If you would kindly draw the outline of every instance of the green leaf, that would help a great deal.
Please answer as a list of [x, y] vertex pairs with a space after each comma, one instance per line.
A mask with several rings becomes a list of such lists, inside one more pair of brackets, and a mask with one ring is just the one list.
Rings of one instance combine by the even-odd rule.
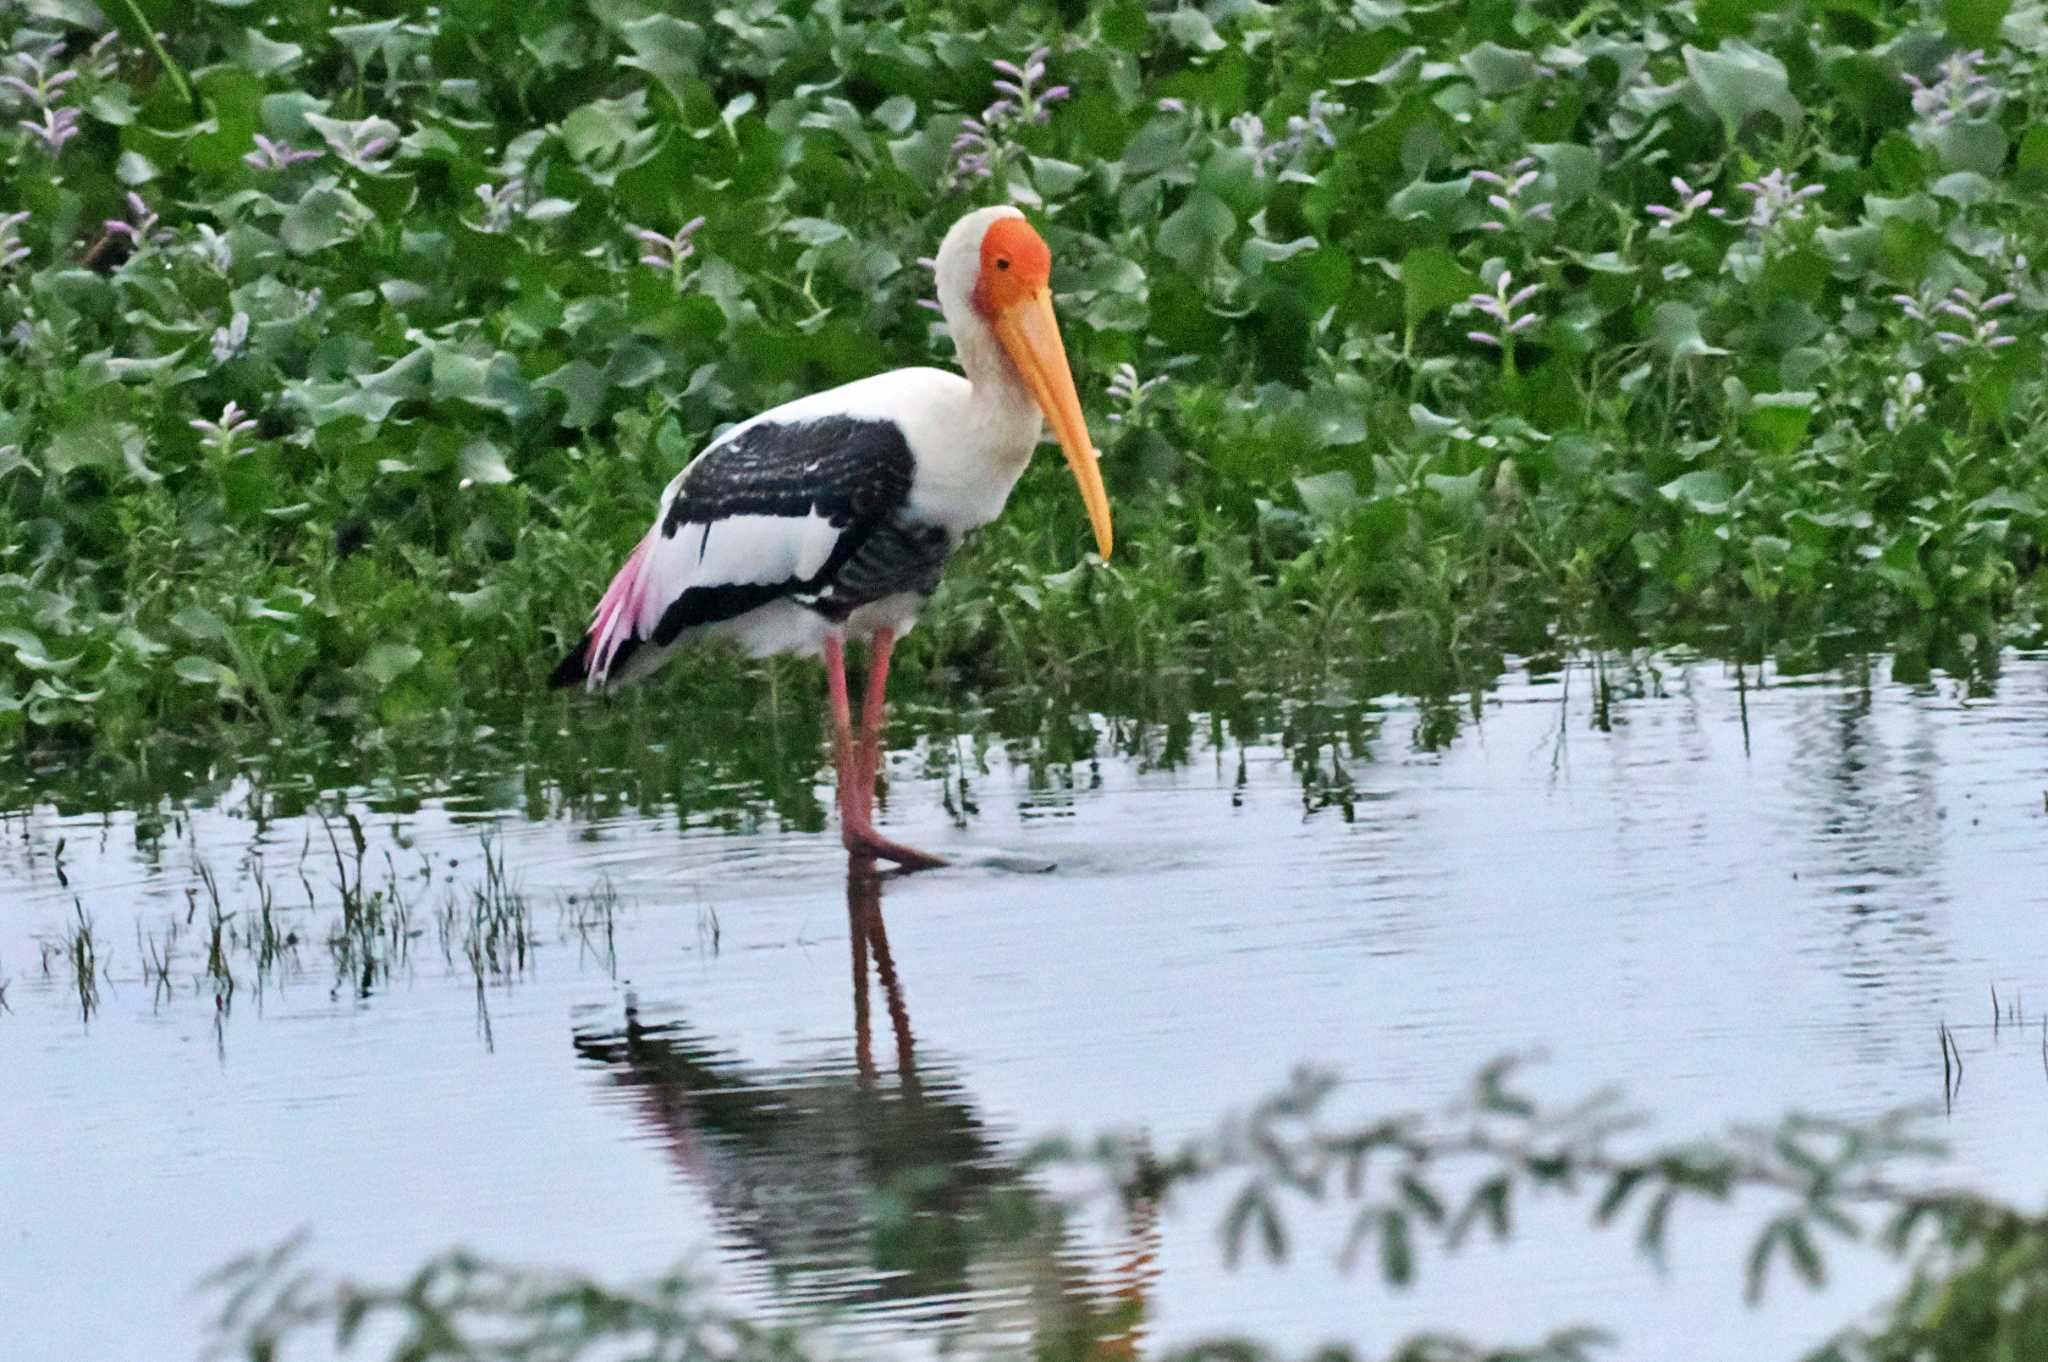
[[1355, 477], [1348, 471], [1338, 470], [1319, 474], [1296, 477], [1293, 483], [1305, 511], [1312, 519], [1328, 522], [1341, 521], [1362, 503]]
[[1728, 38], [1712, 53], [1686, 44], [1682, 50], [1686, 68], [1701, 99], [1722, 122], [1725, 132], [1731, 139], [1750, 117], [1768, 111], [1790, 126], [1803, 118], [1803, 107], [1791, 92], [1788, 72], [1782, 61], [1739, 38]]
[[1428, 220], [1446, 229], [1450, 228], [1469, 198], [1468, 180], [1461, 179], [1435, 182], [1419, 179], [1395, 192], [1387, 201], [1387, 213], [1396, 221]]
[[238, 64], [258, 74], [268, 75], [281, 73], [296, 65], [304, 57], [304, 49], [296, 43], [275, 41], [255, 28], [245, 28], [227, 44]]
[[560, 419], [561, 425], [574, 429], [584, 429], [594, 424], [601, 414], [610, 385], [602, 370], [584, 360], [572, 361], [534, 381], [535, 388], [559, 392], [565, 400], [565, 408]]
[[1972, 171], [1995, 179], [2003, 168], [2009, 145], [2005, 130], [1994, 119], [1965, 120], [1957, 119], [1935, 130], [1929, 139], [1937, 154], [1943, 169], [1949, 171]]
[[1526, 88], [1536, 80], [1538, 64], [1535, 55], [1530, 52], [1502, 47], [1488, 40], [1465, 52], [1459, 62], [1483, 97], [1494, 98]]
[[27, 630], [16, 628], [0, 629], [0, 643], [12, 647], [16, 663], [33, 672], [49, 674], [61, 674], [75, 665], [83, 653], [68, 659], [59, 659], [52, 656], [40, 636]]
[[86, 467], [100, 468], [110, 473], [127, 472], [152, 483], [159, 479], [145, 461], [147, 438], [139, 428], [126, 422], [95, 420], [65, 428], [52, 438], [44, 454], [44, 465], [50, 473], [59, 474]]
[[487, 440], [477, 439], [464, 446], [459, 455], [459, 473], [464, 482], [488, 485], [499, 485], [514, 481], [514, 475], [507, 464], [504, 452], [500, 447]]
[[309, 255], [353, 238], [363, 222], [371, 217], [369, 210], [351, 194], [337, 186], [312, 189], [287, 211], [280, 225], [280, 235], [287, 249], [298, 255]]
[[1809, 390], [1755, 394], [1742, 418], [1744, 426], [1768, 448], [1779, 454], [1789, 453], [1803, 441], [1815, 415], [1818, 394]]
[[1708, 344], [1702, 335], [1700, 314], [1696, 308], [1684, 303], [1667, 302], [1659, 305], [1653, 315], [1650, 340], [1657, 351], [1669, 360], [1683, 360], [1729, 353], [1726, 349]]
[[174, 664], [174, 672], [179, 678], [190, 683], [211, 686], [222, 692], [239, 690], [239, 678], [232, 669], [212, 659], [196, 655], [185, 655]]
[[2018, 155], [2018, 167], [2022, 175], [2037, 181], [2048, 178], [2048, 125], [2036, 124], [2028, 129], [2022, 138]]
[[1184, 7], [1174, 11], [1166, 17], [1165, 26], [1170, 37], [1181, 46], [1191, 48], [1199, 52], [1212, 52], [1221, 50], [1226, 46], [1208, 17], [1199, 9]]
[[170, 623], [189, 637], [202, 641], [224, 641], [230, 638], [228, 626], [220, 616], [201, 606], [189, 605], [182, 608], [171, 617]]
[[1223, 199], [1208, 191], [1198, 189], [1191, 193], [1183, 204], [1160, 225], [1155, 244], [1158, 250], [1183, 268], [1192, 269], [1222, 245], [1236, 231], [1236, 217]]
[[1941, 8], [1942, 18], [1954, 42], [1963, 49], [1990, 48], [1998, 43], [2001, 27], [2011, 8], [2011, 0], [1942, 0]]
[[695, 82], [706, 39], [702, 27], [667, 14], [655, 13], [619, 26], [618, 32], [632, 50], [632, 55], [620, 58], [619, 65], [643, 70], [655, 78], [674, 101], [679, 111], [684, 107], [688, 90]]
[[1733, 489], [1726, 475], [1716, 470], [1695, 470], [1670, 481], [1657, 489], [1665, 499], [1700, 514], [1721, 515], [1727, 512]]
[[1460, 263], [1449, 251], [1439, 246], [1424, 246], [1409, 251], [1401, 260], [1399, 267], [1406, 321], [1412, 327], [1428, 317], [1466, 299], [1482, 287], [1479, 277]]
[[423, 655], [420, 649], [412, 645], [386, 642], [375, 645], [366, 654], [357, 669], [377, 684], [387, 686], [419, 664]]

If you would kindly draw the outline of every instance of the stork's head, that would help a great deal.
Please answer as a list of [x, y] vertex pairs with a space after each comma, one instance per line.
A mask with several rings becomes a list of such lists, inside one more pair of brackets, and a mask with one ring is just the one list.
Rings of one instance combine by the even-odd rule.
[[936, 272], [940, 303], [965, 361], [973, 338], [989, 335], [1008, 369], [1007, 377], [1020, 384], [1044, 414], [1078, 483], [1103, 558], [1110, 556], [1113, 542], [1110, 514], [1095, 452], [1087, 432], [1052, 305], [1050, 283], [1051, 256], [1046, 244], [1017, 208], [995, 207], [968, 213], [948, 233], [939, 249]]

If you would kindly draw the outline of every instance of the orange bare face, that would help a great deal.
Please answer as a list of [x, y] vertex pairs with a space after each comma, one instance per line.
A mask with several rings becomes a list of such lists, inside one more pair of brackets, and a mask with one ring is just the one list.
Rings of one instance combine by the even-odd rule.
[[980, 271], [973, 297], [974, 306], [988, 321], [1052, 429], [1081, 491], [1102, 557], [1109, 558], [1113, 544], [1110, 514], [1097, 458], [1085, 425], [1051, 301], [1049, 249], [1035, 230], [1022, 218], [1001, 218], [989, 227], [982, 241]]

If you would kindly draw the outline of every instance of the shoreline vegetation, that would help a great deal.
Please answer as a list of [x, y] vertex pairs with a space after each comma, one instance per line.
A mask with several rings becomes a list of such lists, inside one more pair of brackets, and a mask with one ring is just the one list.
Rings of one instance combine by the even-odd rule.
[[[540, 682], [666, 481], [720, 426], [776, 401], [897, 364], [947, 362], [919, 254], [966, 204], [1020, 201], [1053, 243], [1063, 318], [1124, 541], [1104, 566], [1046, 459], [961, 562], [899, 669], [907, 705], [1036, 691], [1047, 706], [1209, 677], [1244, 690], [1474, 692], [1513, 654], [1680, 642], [1739, 662], [1900, 647], [1908, 665], [1986, 675], [2003, 641], [2038, 637], [2048, 472], [2042, 365], [2048, 20], [2039, 6], [1959, 0], [1931, 19], [1909, 6], [1094, 7], [1084, 15], [967, 5], [851, 13], [769, 3], [684, 19], [629, 0], [511, 6], [477, 0], [375, 20], [307, 3], [198, 9], [164, 38], [96, 27], [88, 4], [49, 0], [0, 18], [9, 118], [0, 135], [0, 711], [0, 738], [24, 764], [128, 767], [164, 731], [232, 748], [394, 727], [418, 735], [549, 711]], [[656, 686], [665, 709], [734, 690], [739, 663], [707, 653]]]

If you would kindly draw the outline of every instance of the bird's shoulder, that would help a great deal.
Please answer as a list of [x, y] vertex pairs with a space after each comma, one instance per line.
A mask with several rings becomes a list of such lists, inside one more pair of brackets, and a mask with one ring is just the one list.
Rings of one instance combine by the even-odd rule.
[[664, 495], [661, 522], [665, 530], [684, 523], [705, 523], [741, 514], [804, 517], [816, 512], [841, 525], [882, 513], [908, 499], [917, 464], [912, 448], [915, 419], [967, 386], [965, 378], [936, 369], [905, 369], [879, 375], [780, 405], [723, 432], [678, 475]]

